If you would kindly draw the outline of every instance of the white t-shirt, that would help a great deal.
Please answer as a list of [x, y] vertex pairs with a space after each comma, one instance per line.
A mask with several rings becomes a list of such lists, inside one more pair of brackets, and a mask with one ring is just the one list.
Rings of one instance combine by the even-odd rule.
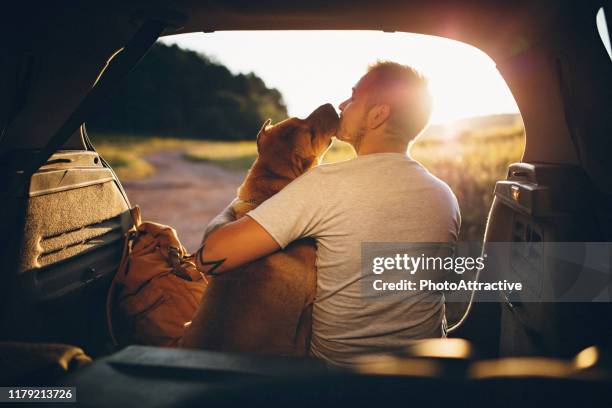
[[460, 215], [457, 200], [449, 187], [426, 170], [422, 165], [405, 154], [395, 153], [377, 153], [360, 156], [351, 160], [317, 166], [293, 181], [281, 191], [247, 214], [262, 226], [283, 248], [296, 239], [309, 236], [316, 239], [317, 291], [313, 311], [311, 354], [334, 364], [350, 364], [350, 359], [356, 354], [387, 347], [401, 347], [411, 340], [444, 336], [444, 298], [441, 292], [414, 292], [413, 302], [402, 298], [381, 302], [365, 299], [361, 285], [361, 243], [366, 242], [435, 242], [452, 243], [457, 240], [460, 224]]

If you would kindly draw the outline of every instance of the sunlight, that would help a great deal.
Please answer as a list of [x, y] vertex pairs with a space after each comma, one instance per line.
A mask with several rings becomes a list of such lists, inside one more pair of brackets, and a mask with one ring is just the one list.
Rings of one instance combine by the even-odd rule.
[[507, 86], [490, 58], [478, 49], [463, 43], [438, 37], [415, 34], [361, 31], [259, 31], [255, 32], [231, 32], [197, 33], [166, 37], [162, 41], [167, 44], [174, 44], [203, 53], [224, 64], [234, 73], [254, 72], [264, 80], [268, 86], [277, 88], [283, 95], [291, 116], [305, 117], [315, 108], [325, 102], [330, 102], [336, 106], [349, 96], [350, 89], [365, 72], [368, 64], [380, 60], [390, 60], [410, 65], [418, 69], [428, 77], [435, 105], [431, 123], [450, 124], [460, 118], [500, 113], [518, 113], [518, 108]]
[[458, 130], [456, 126], [456, 118], [453, 119], [452, 116], [449, 116], [449, 119], [441, 123], [440, 131], [438, 134], [439, 138], [448, 140], [456, 138], [458, 135]]

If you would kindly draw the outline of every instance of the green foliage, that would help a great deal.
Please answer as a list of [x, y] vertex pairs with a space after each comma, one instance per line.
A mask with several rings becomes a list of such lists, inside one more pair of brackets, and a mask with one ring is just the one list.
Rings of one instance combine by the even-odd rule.
[[220, 140], [253, 140], [262, 123], [269, 118], [278, 121], [287, 117], [287, 111], [279, 91], [267, 88], [264, 82], [253, 73], [234, 75], [226, 68], [195, 52], [181, 49], [175, 45], [169, 46], [157, 42], [117, 91], [109, 104], [101, 109], [88, 123], [90, 129], [100, 132], [129, 133], [135, 135], [154, 134], [197, 139]]

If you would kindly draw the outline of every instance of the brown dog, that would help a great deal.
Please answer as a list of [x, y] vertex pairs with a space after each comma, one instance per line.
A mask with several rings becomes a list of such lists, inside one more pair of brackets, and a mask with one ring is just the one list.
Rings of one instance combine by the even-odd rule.
[[[212, 277], [202, 299], [200, 307], [182, 341], [182, 347], [227, 351], [251, 352], [282, 355], [306, 355], [310, 340], [312, 303], [314, 299], [316, 286], [315, 253], [314, 240], [302, 239], [291, 244], [283, 250], [221, 275]], [[296, 178], [317, 164], [331, 143], [331, 139], [337, 128], [339, 119], [332, 105], [326, 104], [317, 109], [305, 119], [291, 118], [272, 126], [268, 120], [257, 135], [258, 156], [238, 191], [238, 198], [233, 204], [236, 220], [279, 191]]]

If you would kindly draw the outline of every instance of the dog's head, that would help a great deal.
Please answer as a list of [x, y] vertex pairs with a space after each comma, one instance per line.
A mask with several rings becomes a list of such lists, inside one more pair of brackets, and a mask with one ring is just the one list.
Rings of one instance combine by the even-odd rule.
[[290, 118], [276, 124], [272, 125], [270, 120], [266, 121], [257, 136], [258, 162], [274, 173], [286, 177], [293, 178], [297, 177], [318, 163], [331, 144], [333, 136], [338, 128], [339, 118], [335, 110], [331, 104], [325, 104], [313, 111], [306, 119]]

